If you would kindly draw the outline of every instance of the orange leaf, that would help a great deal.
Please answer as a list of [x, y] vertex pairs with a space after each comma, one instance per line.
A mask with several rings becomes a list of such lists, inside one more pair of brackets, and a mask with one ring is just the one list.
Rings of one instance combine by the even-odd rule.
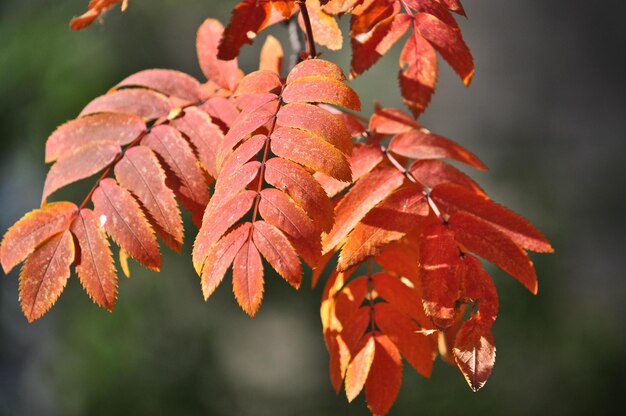
[[399, 278], [383, 273], [378, 273], [373, 276], [374, 282], [374, 286], [379, 295], [398, 310], [404, 313], [423, 326], [430, 327], [429, 320], [424, 313], [420, 297], [417, 291], [402, 282]]
[[234, 91], [239, 81], [243, 76], [242, 72], [239, 68], [238, 63], [236, 58], [225, 61], [217, 58], [218, 49], [218, 45], [224, 31], [223, 25], [218, 20], [212, 19], [206, 19], [199, 28], [197, 34], [196, 46], [198, 58], [202, 71], [208, 80], [212, 81], [221, 87], [229, 90]]
[[458, 185], [452, 184], [442, 184], [433, 189], [432, 197], [441, 209], [449, 214], [457, 212], [468, 212], [491, 224], [509, 237], [520, 247], [537, 252], [553, 252], [553, 249], [543, 234], [522, 217], [505, 207], [492, 201], [488, 197], [476, 194]]
[[101, 181], [98, 187], [93, 194], [94, 211], [107, 232], [116, 242], [122, 248], [131, 256], [147, 267], [156, 271], [160, 270], [161, 258], [159, 247], [153, 230], [137, 202], [127, 190], [118, 186], [113, 179], [108, 178]]
[[282, 46], [278, 40], [269, 34], [261, 50], [259, 70], [264, 70], [271, 71], [279, 75], [281, 74], [284, 54]]
[[375, 206], [401, 185], [404, 179], [403, 175], [395, 167], [382, 167], [373, 171], [366, 175], [356, 183], [339, 203], [336, 208], [336, 218], [335, 225], [329, 234], [325, 236], [323, 244], [324, 252], [327, 252], [333, 249], [343, 242], [346, 237], [363, 217]]
[[320, 137], [309, 133], [303, 130], [285, 127], [280, 127], [275, 130], [271, 136], [271, 149], [274, 154], [300, 164], [314, 171], [321, 172], [327, 175], [343, 181], [349, 181], [352, 179], [350, 167], [343, 153]]
[[263, 267], [261, 257], [255, 245], [254, 245], [250, 239], [242, 246], [234, 260], [233, 267], [233, 290], [238, 303], [247, 314], [252, 317], [256, 314], [262, 301], [264, 280], [263, 277]]
[[165, 184], [166, 176], [152, 150], [145, 146], [137, 146], [126, 151], [124, 156], [116, 165], [114, 169], [115, 175], [120, 185], [132, 192], [141, 203], [155, 224], [155, 230], [170, 247], [179, 252], [183, 242], [184, 233], [181, 215], [173, 192]]
[[79, 180], [92, 176], [102, 170], [115, 160], [117, 156], [121, 153], [121, 149], [118, 143], [107, 141], [99, 141], [89, 143], [78, 149], [75, 152], [60, 159], [52, 166], [47, 176], [42, 196], [42, 201], [46, 201], [49, 195], [61, 188]]
[[315, 77], [320, 77], [331, 78], [338, 81], [344, 81], [346, 78], [341, 67], [334, 63], [323, 59], [307, 59], [295, 66], [289, 73], [286, 80], [287, 85], [302, 78]]
[[245, 44], [251, 44], [257, 33], [258, 33], [267, 25], [271, 11], [271, 6], [268, 0], [243, 0], [235, 6], [232, 12], [231, 19], [225, 30], [222, 38], [219, 44], [217, 57], [222, 60], [231, 60], [237, 57], [241, 48]]
[[195, 107], [191, 107], [184, 110], [184, 116], [170, 121], [170, 125], [186, 136], [194, 147], [199, 160], [210, 175], [216, 179], [217, 173], [216, 160], [217, 152], [224, 138], [224, 136], [218, 126], [213, 123], [210, 116], [203, 111]]
[[72, 224], [71, 230], [76, 238], [81, 253], [77, 258], [76, 271], [83, 287], [94, 302], [110, 311], [114, 308], [116, 302], [118, 289], [118, 280], [109, 243], [100, 225], [100, 221], [92, 210], [82, 209]]
[[469, 384], [471, 389], [475, 392], [483, 387], [491, 374], [495, 361], [495, 357], [496, 353], [493, 336], [490, 330], [484, 327], [474, 320], [469, 320], [463, 324], [456, 338], [453, 350], [455, 361]]
[[231, 198], [244, 189], [257, 178], [261, 166], [261, 162], [253, 160], [240, 167], [233, 171], [224, 169], [221, 173], [213, 194], [211, 201], [207, 207], [207, 210], [211, 210], [222, 202], [224, 202]]
[[254, 223], [253, 238], [254, 243], [263, 256], [274, 269], [289, 283], [295, 288], [299, 288], [302, 278], [302, 271], [299, 259], [295, 250], [289, 241], [279, 229], [264, 221], [257, 221]]
[[444, 183], [452, 183], [466, 188], [476, 194], [486, 196], [486, 194], [480, 186], [476, 182], [459, 170], [451, 165], [440, 160], [435, 160], [424, 159], [413, 162], [409, 168], [409, 172], [422, 184], [432, 189], [437, 186]]
[[285, 233], [299, 254], [311, 265], [315, 265], [321, 254], [320, 232], [313, 222], [299, 206], [286, 194], [276, 189], [269, 188], [261, 191], [259, 207], [259, 212], [264, 219], [270, 224], [276, 227]]
[[[243, 191], [229, 199], [220, 201], [208, 207], [200, 229], [194, 243], [193, 252], [193, 262], [196, 273], [201, 274], [206, 258], [210, 255], [212, 246], [228, 229], [245, 215], [250, 209], [257, 194], [253, 191]], [[228, 210], [224, 209], [228, 206]]]
[[402, 380], [402, 363], [400, 354], [397, 348], [387, 336], [376, 333], [374, 337], [375, 343], [375, 352], [374, 357], [365, 387], [365, 395], [368, 407], [374, 415], [385, 415], [389, 410], [395, 401], [399, 393]]
[[235, 257], [244, 244], [249, 239], [251, 223], [246, 222], [221, 238], [218, 242], [213, 245], [207, 256], [202, 268], [201, 275], [202, 289], [205, 301], [209, 298], [219, 285], [223, 279], [226, 272], [233, 262]]
[[123, 87], [142, 87], [157, 91], [171, 97], [175, 97], [185, 102], [192, 103], [200, 100], [203, 94], [201, 85], [196, 79], [189, 75], [180, 71], [165, 69], [147, 69], [131, 75], [126, 78], [116, 85], [114, 89], [119, 89]]
[[463, 283], [465, 296], [474, 301], [474, 305], [478, 305], [478, 313], [472, 318], [489, 328], [497, 318], [499, 305], [497, 291], [493, 281], [478, 259], [470, 254], [467, 254], [462, 258], [466, 266], [463, 278]]
[[407, 361], [421, 374], [425, 377], [429, 378], [431, 376], [434, 360], [437, 354], [434, 341], [430, 337], [418, 332], [421, 328], [415, 322], [405, 315], [401, 313], [391, 305], [387, 303], [377, 303], [375, 306], [375, 318], [376, 324], [380, 329], [398, 348]]
[[155, 126], [142, 140], [142, 144], [153, 150], [159, 157], [167, 174], [167, 185], [174, 191], [185, 208], [191, 211], [195, 225], [200, 225], [204, 209], [209, 201], [209, 194], [208, 185], [193, 153], [189, 145], [177, 130], [167, 125]]
[[84, 116], [89, 114], [109, 112], [135, 115], [144, 119], [155, 119], [167, 115], [170, 111], [172, 107], [170, 100], [165, 95], [145, 89], [125, 89], [106, 94], [96, 98], [89, 103], [81, 112], [78, 116]]
[[460, 254], [455, 238], [455, 234], [439, 222], [434, 222], [425, 229], [421, 250], [422, 274], [421, 285], [424, 308], [428, 316], [430, 316], [437, 327], [444, 328], [451, 326], [457, 314], [456, 302], [460, 297], [461, 284], [458, 273]]
[[[269, 93], [267, 92], [275, 93], [279, 93], [282, 88], [282, 83], [279, 77], [279, 74], [270, 70], [259, 70], [246, 75], [239, 84], [234, 94], [235, 97], [241, 97], [247, 95]], [[239, 100], [238, 106], [242, 108], [250, 106], [242, 106]]]
[[68, 229], [72, 221], [78, 210], [75, 204], [68, 202], [55, 202], [44, 205], [41, 209], [36, 209], [26, 214], [9, 229], [4, 236], [0, 248], [0, 259], [5, 273], [8, 274], [14, 267], [25, 259], [41, 244], [53, 236]]
[[[321, 8], [319, 0], [308, 0], [306, 3], [315, 42], [332, 50], [339, 50], [342, 48], [343, 38], [341, 30], [335, 18], [327, 13]], [[300, 27], [304, 30], [304, 22], [301, 14], [298, 20], [299, 20]]]
[[361, 102], [356, 92], [342, 82], [332, 78], [315, 75], [317, 76], [303, 77], [299, 78], [288, 84], [285, 88], [282, 95], [284, 102], [289, 103], [313, 103], [317, 102], [331, 104], [357, 111], [361, 111]]
[[90, 0], [88, 10], [81, 16], [73, 18], [70, 23], [71, 30], [80, 30], [85, 28], [92, 24], [101, 14], [117, 3], [122, 3], [121, 10], [124, 11], [127, 7], [128, 0]]
[[375, 357], [376, 346], [374, 337], [372, 333], [368, 333], [365, 337], [362, 338], [357, 348], [357, 352], [354, 356], [347, 369], [345, 380], [345, 390], [348, 401], [351, 402], [357, 397], [365, 385], [366, 382]]
[[395, 108], [382, 108], [376, 104], [375, 112], [371, 117], [369, 123], [369, 130], [381, 134], [394, 134], [403, 133], [412, 130], [421, 128], [421, 125], [415, 121], [412, 117], [400, 110]]
[[58, 127], [47, 140], [45, 161], [49, 163], [68, 155], [87, 144], [98, 141], [104, 141], [115, 142], [121, 145], [129, 144], [145, 131], [146, 125], [139, 117], [127, 114], [101, 113], [72, 120]]
[[70, 231], [66, 230], [51, 238], [35, 250], [25, 263], [20, 274], [19, 285], [20, 301], [24, 314], [29, 322], [32, 322], [45, 314], [56, 301], [64, 289], [70, 274], [70, 266], [74, 260], [75, 253], [74, 244]]
[[399, 134], [393, 137], [389, 145], [389, 150], [399, 155], [414, 159], [439, 159], [443, 158], [456, 160], [467, 164], [477, 169], [486, 170], [486, 166], [473, 154], [449, 139], [421, 130], [413, 130], [411, 131]]
[[471, 251], [495, 264], [522, 283], [527, 289], [536, 295], [538, 288], [537, 277], [532, 262], [525, 251], [518, 246], [505, 234], [493, 226], [470, 213], [458, 212], [449, 217], [450, 229], [454, 231], [456, 240]]
[[436, 85], [438, 67], [436, 54], [434, 48], [422, 37], [415, 33], [408, 40], [402, 50], [399, 61], [401, 69], [399, 76], [399, 82], [403, 100], [413, 113], [417, 118], [424, 110], [430, 101]]
[[334, 210], [330, 200], [319, 183], [304, 169], [298, 165], [285, 159], [277, 158], [272, 158], [266, 162], [265, 178], [266, 182], [286, 192], [319, 226], [322, 231], [328, 231], [332, 228], [334, 221]]
[[322, 138], [347, 155], [352, 154], [352, 138], [344, 123], [339, 118], [327, 111], [317, 106], [304, 103], [299, 104], [289, 104], [281, 108], [277, 115], [277, 125], [304, 130], [314, 135]]

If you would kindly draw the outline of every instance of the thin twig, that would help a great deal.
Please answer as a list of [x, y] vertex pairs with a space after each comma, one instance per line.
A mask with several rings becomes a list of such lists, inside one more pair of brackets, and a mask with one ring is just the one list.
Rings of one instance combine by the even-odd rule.
[[296, 0], [301, 12], [305, 27], [306, 32], [307, 48], [307, 52], [310, 58], [316, 58], [317, 56], [316, 48], [314, 38], [312, 27], [309, 14], [306, 5], [306, 0]]

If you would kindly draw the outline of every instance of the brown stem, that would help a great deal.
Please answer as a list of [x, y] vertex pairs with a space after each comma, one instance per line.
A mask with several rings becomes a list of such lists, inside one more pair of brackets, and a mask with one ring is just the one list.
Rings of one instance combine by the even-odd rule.
[[307, 48], [307, 52], [310, 58], [316, 58], [317, 56], [316, 48], [314, 38], [312, 27], [309, 14], [306, 5], [306, 0], [296, 0], [301, 12], [305, 27], [306, 32]]
[[374, 283], [372, 273], [373, 275], [373, 264], [372, 258], [368, 258], [368, 279], [367, 283], [368, 297], [370, 312], [370, 327], [372, 334], [375, 330], [375, 314], [373, 294], [374, 290]]

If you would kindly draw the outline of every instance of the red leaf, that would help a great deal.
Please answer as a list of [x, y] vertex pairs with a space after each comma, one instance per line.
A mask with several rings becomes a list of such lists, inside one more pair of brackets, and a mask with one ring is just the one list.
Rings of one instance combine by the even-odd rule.
[[70, 231], [66, 230], [51, 238], [35, 250], [25, 263], [20, 274], [19, 290], [22, 309], [28, 321], [32, 322], [45, 314], [56, 301], [64, 289], [70, 274], [70, 266], [73, 262], [75, 253], [74, 244]]
[[448, 183], [452, 183], [463, 187], [479, 195], [487, 196], [480, 186], [476, 182], [459, 170], [451, 165], [440, 160], [434, 160], [424, 159], [413, 162], [409, 168], [409, 172], [421, 183], [432, 189], [441, 184]]
[[[194, 267], [198, 274], [202, 274], [202, 269], [205, 263], [205, 259], [210, 255], [212, 246], [228, 229], [245, 215], [250, 209], [257, 194], [253, 191], [244, 191], [227, 200], [218, 201], [213, 205], [208, 207], [200, 229], [194, 243], [193, 252], [193, 261]], [[223, 208], [228, 206], [228, 210]]]
[[103, 113], [72, 120], [58, 127], [52, 135], [47, 139], [45, 161], [49, 163], [68, 155], [87, 144], [98, 141], [104, 141], [115, 142], [121, 145], [129, 144], [145, 131], [147, 125], [138, 117], [127, 114]]
[[304, 169], [298, 165], [287, 160], [279, 158], [272, 158], [266, 162], [265, 181], [279, 189], [284, 190], [319, 226], [322, 231], [328, 231], [332, 228], [334, 221], [334, 210], [330, 200], [319, 183]]
[[380, 329], [398, 348], [407, 361], [421, 374], [425, 377], [430, 378], [432, 371], [434, 360], [437, 354], [434, 342], [431, 337], [418, 332], [423, 329], [407, 316], [399, 312], [391, 305], [387, 303], [377, 303], [375, 306], [375, 318], [376, 324]]
[[112, 312], [116, 302], [118, 290], [117, 276], [110, 247], [99, 220], [94, 212], [88, 209], [82, 209], [72, 224], [71, 230], [77, 240], [81, 256], [77, 256], [76, 271], [83, 287], [94, 302]]
[[345, 378], [345, 388], [348, 401], [351, 402], [357, 397], [365, 385], [366, 382], [375, 357], [376, 346], [373, 334], [369, 333], [363, 338], [361, 340], [356, 354], [348, 366]]
[[473, 154], [452, 141], [443, 137], [421, 130], [414, 130], [399, 134], [393, 137], [389, 145], [389, 150], [399, 155], [414, 159], [438, 159], [443, 158], [456, 160], [467, 164], [477, 169], [486, 170], [486, 166]]
[[90, 0], [88, 10], [80, 16], [73, 18], [70, 23], [71, 30], [80, 30], [85, 28], [92, 24], [99, 16], [111, 7], [118, 3], [122, 3], [121, 10], [124, 11], [127, 7], [128, 0]]
[[395, 108], [382, 108], [376, 104], [375, 113], [370, 117], [369, 130], [381, 134], [395, 134], [402, 133], [421, 128], [421, 125], [415, 121], [412, 117], [400, 110]]
[[463, 277], [463, 283], [465, 295], [469, 299], [473, 300], [475, 305], [478, 305], [478, 311], [473, 318], [482, 324], [486, 327], [490, 327], [497, 318], [499, 305], [497, 291], [493, 281], [478, 259], [470, 254], [466, 254], [463, 259], [465, 264], [465, 273]]
[[209, 298], [219, 285], [223, 279], [226, 272], [233, 262], [235, 257], [246, 241], [249, 241], [251, 223], [246, 222], [221, 238], [212, 247], [203, 263], [203, 267], [201, 271], [201, 278], [203, 295], [205, 300]]
[[367, 70], [389, 51], [400, 38], [405, 35], [410, 26], [412, 21], [411, 17], [405, 14], [396, 14], [385, 19], [378, 23], [370, 33], [352, 37], [352, 48], [353, 52], [350, 72], [354, 78]]
[[493, 337], [490, 330], [484, 327], [475, 321], [469, 320], [463, 324], [456, 338], [453, 351], [456, 363], [466, 379], [471, 389], [475, 392], [484, 386], [491, 374], [495, 361], [496, 352]]
[[172, 105], [167, 97], [159, 93], [145, 89], [124, 89], [103, 95], [93, 100], [81, 111], [80, 116], [96, 113], [111, 112], [135, 115], [144, 119], [156, 119], [160, 117], [165, 116], [170, 112]]
[[132, 192], [142, 204], [157, 226], [156, 231], [171, 248], [180, 251], [183, 241], [184, 233], [181, 215], [174, 194], [165, 184], [165, 174], [152, 150], [144, 146], [137, 146], [126, 151], [124, 156], [115, 166], [115, 175], [120, 185]]
[[196, 79], [189, 75], [180, 71], [165, 69], [147, 69], [131, 75], [116, 85], [115, 89], [126, 87], [142, 87], [157, 91], [166, 95], [180, 99], [187, 102], [195, 102], [200, 100], [203, 96], [201, 85]]
[[459, 268], [460, 254], [455, 238], [455, 234], [439, 222], [433, 222], [424, 232], [424, 237], [421, 250], [422, 275], [421, 284], [423, 302], [426, 313], [437, 327], [444, 328], [450, 327], [457, 315], [457, 301], [460, 297], [461, 284], [459, 275], [456, 270]]
[[361, 102], [356, 92], [342, 82], [335, 79], [323, 76], [312, 76], [299, 78], [287, 84], [282, 95], [284, 102], [289, 103], [324, 103], [336, 105], [357, 111], [361, 111]]
[[419, 323], [420, 325], [430, 327], [429, 321], [424, 312], [418, 292], [404, 283], [399, 278], [383, 273], [378, 273], [373, 276], [375, 289], [381, 297], [394, 306], [395, 308], [404, 313]]
[[491, 224], [505, 234], [521, 247], [530, 250], [540, 252], [553, 252], [553, 249], [543, 234], [522, 217], [503, 206], [496, 203], [485, 196], [478, 195], [460, 186], [452, 184], [442, 184], [433, 189], [431, 196], [440, 207], [449, 214], [457, 212], [468, 212]]
[[92, 176], [102, 170], [115, 160], [117, 156], [121, 153], [120, 145], [114, 142], [104, 141], [100, 141], [87, 144], [77, 150], [73, 153], [57, 161], [51, 168], [47, 176], [42, 196], [42, 201], [46, 201], [49, 195], [61, 188], [79, 180]]
[[166, 169], [168, 186], [174, 191], [183, 205], [192, 212], [194, 223], [200, 226], [202, 216], [209, 199], [208, 185], [193, 153], [189, 145], [177, 130], [167, 125], [160, 125], [152, 129], [148, 135], [142, 140], [142, 144], [153, 150], [159, 157]]
[[538, 289], [537, 278], [532, 262], [525, 251], [519, 247], [505, 234], [493, 226], [470, 213], [458, 212], [449, 217], [450, 228], [454, 231], [456, 240], [471, 251], [495, 264], [503, 270], [521, 282], [528, 289], [535, 295]]
[[36, 209], [26, 214], [9, 229], [4, 236], [0, 248], [0, 258], [4, 272], [7, 274], [18, 264], [28, 257], [39, 245], [53, 236], [68, 229], [78, 210], [75, 204], [68, 202], [55, 202], [44, 205], [41, 209]]
[[[237, 97], [254, 94], [261, 94], [270, 92], [273, 93], [279, 93], [282, 88], [282, 83], [277, 72], [269, 70], [259, 70], [246, 75], [240, 82], [234, 95]], [[239, 107], [245, 107], [238, 103]]]
[[198, 58], [202, 71], [208, 80], [212, 81], [221, 87], [229, 90], [234, 91], [239, 81], [243, 76], [243, 72], [239, 69], [237, 59], [234, 59], [225, 61], [217, 58], [218, 45], [224, 31], [223, 25], [218, 20], [212, 19], [206, 19], [198, 30], [196, 44]]
[[235, 6], [232, 12], [231, 18], [229, 23], [225, 30], [219, 45], [217, 57], [223, 60], [231, 60], [237, 57], [241, 48], [245, 44], [251, 44], [256, 35], [264, 28], [270, 18], [271, 8], [269, 1], [243, 0]]
[[266, 260], [283, 278], [295, 288], [299, 288], [302, 278], [302, 271], [299, 259], [295, 250], [289, 241], [279, 229], [264, 221], [256, 221], [254, 224], [253, 239], [256, 246]]
[[280, 109], [277, 115], [277, 125], [304, 130], [314, 135], [319, 136], [347, 155], [352, 154], [352, 138], [344, 123], [339, 118], [327, 111], [317, 106], [309, 104], [288, 104]]
[[212, 199], [207, 208], [211, 210], [222, 202], [226, 201], [234, 196], [244, 189], [257, 178], [261, 167], [261, 162], [257, 161], [251, 161], [233, 171], [223, 170], [216, 185]]
[[314, 171], [321, 172], [336, 179], [349, 182], [352, 178], [349, 164], [344, 154], [339, 150], [320, 137], [298, 129], [283, 127], [279, 127], [271, 134], [271, 149], [273, 153], [280, 157], [285, 158], [302, 165]]
[[402, 363], [400, 354], [397, 348], [386, 335], [376, 333], [375, 338], [375, 354], [367, 380], [365, 387], [365, 395], [368, 407], [374, 415], [382, 415], [387, 414], [397, 397], [399, 393], [402, 380]]
[[216, 160], [217, 152], [223, 140], [224, 136], [218, 126], [213, 123], [210, 116], [206, 113], [194, 107], [191, 107], [184, 110], [184, 116], [170, 121], [170, 125], [186, 136], [189, 140], [195, 149], [199, 159], [205, 169], [212, 177], [217, 178], [217, 173]]
[[331, 231], [324, 239], [323, 246], [325, 252], [332, 250], [343, 242], [345, 238], [362, 218], [375, 206], [401, 185], [404, 179], [403, 175], [395, 167], [382, 167], [371, 172], [358, 181], [338, 204], [335, 211], [336, 215], [335, 225]]
[[[313, 37], [316, 43], [326, 47], [331, 50], [339, 50], [342, 48], [343, 38], [341, 30], [335, 17], [325, 12], [320, 6], [319, 0], [308, 0], [306, 4], [313, 33]], [[301, 14], [298, 20], [301, 28], [305, 32], [304, 22]]]
[[311, 265], [315, 265], [321, 254], [320, 232], [316, 227], [313, 222], [300, 207], [299, 208], [288, 195], [276, 189], [267, 188], [261, 191], [261, 199], [259, 205], [259, 212], [264, 219], [270, 224], [276, 227], [285, 233], [300, 255]]
[[233, 290], [238, 303], [247, 314], [252, 317], [256, 314], [262, 301], [264, 280], [263, 279], [263, 267], [261, 257], [255, 245], [249, 239], [239, 251], [234, 260], [233, 267]]
[[474, 66], [472, 56], [459, 31], [448, 25], [431, 14], [427, 13], [419, 13], [415, 15], [415, 30], [433, 45], [461, 78], [465, 85], [469, 85], [474, 74]]
[[122, 248], [131, 256], [150, 269], [159, 271], [161, 263], [161, 257], [158, 244], [153, 230], [144, 215], [138, 203], [128, 191], [118, 186], [113, 179], [108, 178], [101, 181], [98, 187], [93, 194], [94, 211], [107, 232], [116, 242]]
[[403, 100], [413, 113], [417, 118], [424, 110], [430, 101], [436, 85], [438, 68], [437, 59], [434, 48], [423, 38], [417, 34], [413, 34], [407, 41], [401, 53], [399, 62], [401, 68], [399, 76], [399, 82]]
[[305, 79], [311, 77], [320, 77], [331, 78], [338, 81], [344, 81], [346, 78], [341, 68], [336, 64], [332, 62], [320, 59], [308, 59], [296, 65], [289, 73], [285, 83], [289, 84], [300, 79]]

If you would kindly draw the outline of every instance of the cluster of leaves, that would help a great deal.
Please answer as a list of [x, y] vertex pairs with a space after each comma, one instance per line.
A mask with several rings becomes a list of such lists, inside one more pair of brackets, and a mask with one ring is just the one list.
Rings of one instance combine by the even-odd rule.
[[[46, 162], [53, 162], [44, 187], [41, 208], [27, 214], [8, 230], [0, 247], [0, 261], [6, 273], [25, 260], [20, 276], [20, 302], [29, 322], [43, 316], [64, 290], [72, 264], [87, 294], [100, 306], [112, 311], [117, 298], [117, 277], [109, 237], [119, 246], [120, 267], [128, 276], [128, 256], [154, 271], [161, 267], [159, 239], [175, 251], [181, 251], [184, 233], [178, 202], [189, 211], [199, 231], [193, 247], [193, 264], [200, 277], [203, 296], [208, 299], [231, 268], [234, 296], [244, 311], [254, 317], [262, 302], [265, 271], [268, 265], [296, 289], [302, 284], [302, 260], [313, 270], [313, 285], [332, 267], [324, 288], [321, 310], [324, 337], [330, 356], [330, 380], [338, 392], [344, 384], [349, 402], [363, 391], [372, 414], [386, 414], [396, 399], [402, 379], [402, 356], [421, 374], [429, 378], [436, 355], [458, 367], [474, 391], [485, 385], [495, 362], [495, 347], [491, 329], [498, 313], [498, 293], [479, 257], [495, 264], [536, 294], [537, 278], [527, 251], [552, 252], [552, 248], [543, 235], [523, 218], [491, 200], [475, 181], [445, 160], [456, 161], [481, 170], [487, 167], [473, 154], [451, 140], [430, 132], [415, 119], [429, 103], [437, 79], [437, 49], [468, 85], [474, 72], [472, 58], [451, 12], [465, 14], [458, 0], [243, 0], [235, 7], [228, 27], [208, 18], [198, 30], [197, 50], [200, 66], [207, 79], [204, 83], [176, 70], [152, 69], [129, 76], [104, 95], [91, 101], [75, 119], [57, 128], [46, 144]], [[357, 114], [362, 104], [337, 65], [316, 57], [314, 42], [335, 50], [343, 47], [337, 17], [351, 14], [352, 77], [365, 72], [412, 28], [400, 57], [400, 89], [412, 116], [399, 109], [377, 106], [370, 119]], [[286, 19], [297, 19], [307, 36], [307, 57], [281, 78], [283, 53], [280, 43], [270, 36], [261, 50], [260, 69], [244, 76], [236, 61], [241, 47], [267, 26]], [[80, 206], [70, 202], [47, 202], [59, 188], [100, 173], [98, 180]], [[91, 1], [88, 13], [71, 21], [74, 28], [84, 27], [117, 1]]]

